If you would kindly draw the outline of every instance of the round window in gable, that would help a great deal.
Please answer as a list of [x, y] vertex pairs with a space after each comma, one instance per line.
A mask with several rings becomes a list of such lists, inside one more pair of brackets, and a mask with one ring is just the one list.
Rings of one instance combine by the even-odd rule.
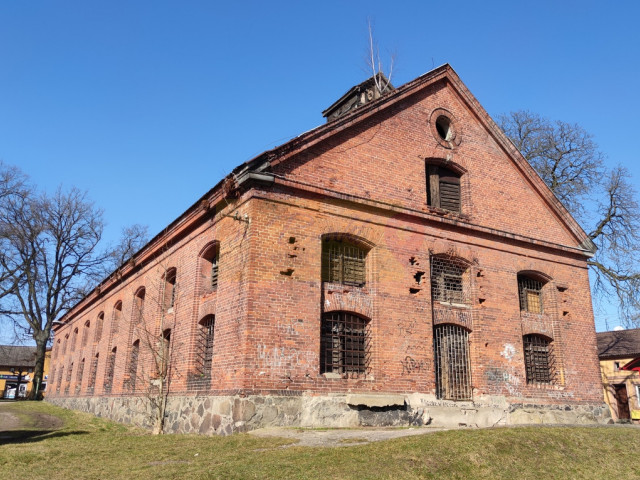
[[462, 136], [460, 127], [454, 116], [448, 111], [442, 108], [438, 108], [432, 112], [430, 119], [430, 124], [433, 136], [443, 146], [450, 149], [458, 146], [461, 142]]

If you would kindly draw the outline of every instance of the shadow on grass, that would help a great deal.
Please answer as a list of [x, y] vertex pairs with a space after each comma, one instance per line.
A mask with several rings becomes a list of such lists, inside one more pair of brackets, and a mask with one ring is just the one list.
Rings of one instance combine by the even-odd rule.
[[75, 431], [42, 430], [10, 430], [6, 431], [0, 432], [0, 445], [12, 443], [12, 444], [21, 443], [32, 443], [44, 440], [69, 436], [74, 435], [84, 435], [89, 432], [79, 430]]

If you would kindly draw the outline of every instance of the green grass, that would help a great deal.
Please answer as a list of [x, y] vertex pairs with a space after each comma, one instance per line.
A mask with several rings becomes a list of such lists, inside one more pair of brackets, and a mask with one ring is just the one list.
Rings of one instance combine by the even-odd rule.
[[229, 437], [205, 437], [193, 435], [175, 435], [153, 436], [142, 430], [117, 424], [85, 414], [63, 410], [42, 402], [21, 402], [4, 407], [29, 417], [36, 413], [54, 415], [62, 419], [64, 425], [57, 430], [43, 431], [34, 427], [15, 432], [13, 438], [0, 441], [0, 478], [59, 479], [148, 479], [179, 478], [200, 479], [211, 478], [234, 479], [315, 479], [502, 479], [640, 479], [640, 428], [525, 427], [441, 432], [351, 447], [329, 448], [284, 447], [290, 440], [236, 435]]

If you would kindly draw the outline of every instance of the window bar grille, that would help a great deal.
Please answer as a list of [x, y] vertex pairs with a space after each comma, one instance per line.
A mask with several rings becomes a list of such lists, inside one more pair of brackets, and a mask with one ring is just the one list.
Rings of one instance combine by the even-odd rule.
[[361, 248], [341, 242], [333, 240], [334, 241], [326, 241], [323, 246], [323, 280], [329, 282], [357, 286], [364, 286], [366, 279], [365, 262], [366, 252]]
[[543, 282], [526, 277], [518, 277], [518, 281], [520, 304], [521, 311], [526, 311], [532, 313], [543, 313], [542, 292]]
[[431, 270], [432, 300], [452, 304], [470, 304], [469, 287], [469, 277], [467, 273], [468, 266], [452, 258], [435, 256], [431, 260]]
[[555, 365], [552, 342], [538, 335], [524, 335], [523, 342], [525, 360], [526, 378], [527, 384], [551, 384], [553, 379], [553, 373]]
[[321, 348], [321, 373], [358, 374], [364, 374], [368, 373], [369, 353], [369, 334], [366, 320], [358, 316], [343, 312], [335, 312], [324, 315], [322, 325]]
[[434, 354], [436, 362], [436, 394], [438, 398], [452, 400], [470, 400], [472, 396], [469, 350], [468, 331], [457, 325], [445, 324], [434, 327]]
[[139, 350], [139, 341], [136, 341], [132, 347], [130, 360], [129, 371], [129, 388], [131, 391], [135, 390], [138, 362]]
[[116, 354], [115, 350], [110, 353], [106, 370], [104, 383], [103, 386], [105, 393], [110, 393], [112, 388], [115, 366]]
[[212, 260], [211, 273], [210, 281], [210, 285], [212, 289], [216, 289], [218, 285], [219, 265], [219, 254], [216, 253]]

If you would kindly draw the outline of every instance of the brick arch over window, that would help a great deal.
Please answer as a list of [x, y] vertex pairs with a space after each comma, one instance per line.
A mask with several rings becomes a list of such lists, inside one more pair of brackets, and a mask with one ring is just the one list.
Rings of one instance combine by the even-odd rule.
[[176, 298], [176, 293], [177, 269], [174, 267], [167, 269], [163, 276], [163, 293], [162, 291], [163, 299], [163, 306], [165, 310], [172, 309], [174, 305]]
[[546, 275], [542, 273], [534, 271], [520, 271], [517, 276], [520, 311], [536, 314], [540, 314], [544, 313], [545, 305], [545, 291], [551, 279]]
[[104, 324], [104, 312], [100, 312], [97, 317], [95, 328], [94, 344], [95, 343], [99, 343], [102, 337], [102, 335]]
[[132, 323], [135, 325], [141, 322], [143, 318], [144, 312], [144, 306], [146, 294], [146, 290], [145, 287], [139, 287], [134, 295], [134, 299], [132, 313]]
[[322, 236], [322, 279], [324, 282], [337, 283], [355, 286], [364, 286], [367, 281], [367, 257], [372, 247], [373, 249], [373, 244], [362, 238], [353, 235], [341, 233], [330, 233]]
[[370, 319], [348, 311], [332, 311], [323, 313], [321, 324], [321, 334], [320, 373], [335, 374], [342, 376], [355, 376], [367, 374], [370, 370], [371, 354], [371, 336]]
[[551, 338], [543, 335], [535, 334], [523, 335], [523, 348], [526, 378], [527, 384], [542, 385], [554, 383], [556, 367], [555, 363], [554, 344]]
[[463, 184], [462, 178], [466, 171], [463, 167], [453, 162], [435, 158], [425, 160], [426, 176], [426, 190], [427, 204], [432, 207], [452, 212], [459, 213], [463, 213], [463, 193], [466, 189]]
[[449, 255], [431, 255], [431, 285], [432, 301], [440, 304], [459, 305], [471, 305], [471, 270], [469, 262], [462, 258]]
[[207, 244], [202, 250], [199, 255], [199, 263], [198, 267], [199, 275], [199, 286], [201, 294], [211, 293], [217, 289], [218, 285], [219, 269], [220, 245], [218, 241], [214, 241]]
[[90, 320], [87, 320], [84, 325], [83, 330], [81, 345], [81, 348], [84, 348], [87, 344], [90, 328]]
[[112, 312], [111, 320], [110, 333], [110, 339], [113, 340], [114, 336], [118, 334], [119, 329], [121, 325], [122, 317], [122, 301], [118, 300], [114, 305]]

